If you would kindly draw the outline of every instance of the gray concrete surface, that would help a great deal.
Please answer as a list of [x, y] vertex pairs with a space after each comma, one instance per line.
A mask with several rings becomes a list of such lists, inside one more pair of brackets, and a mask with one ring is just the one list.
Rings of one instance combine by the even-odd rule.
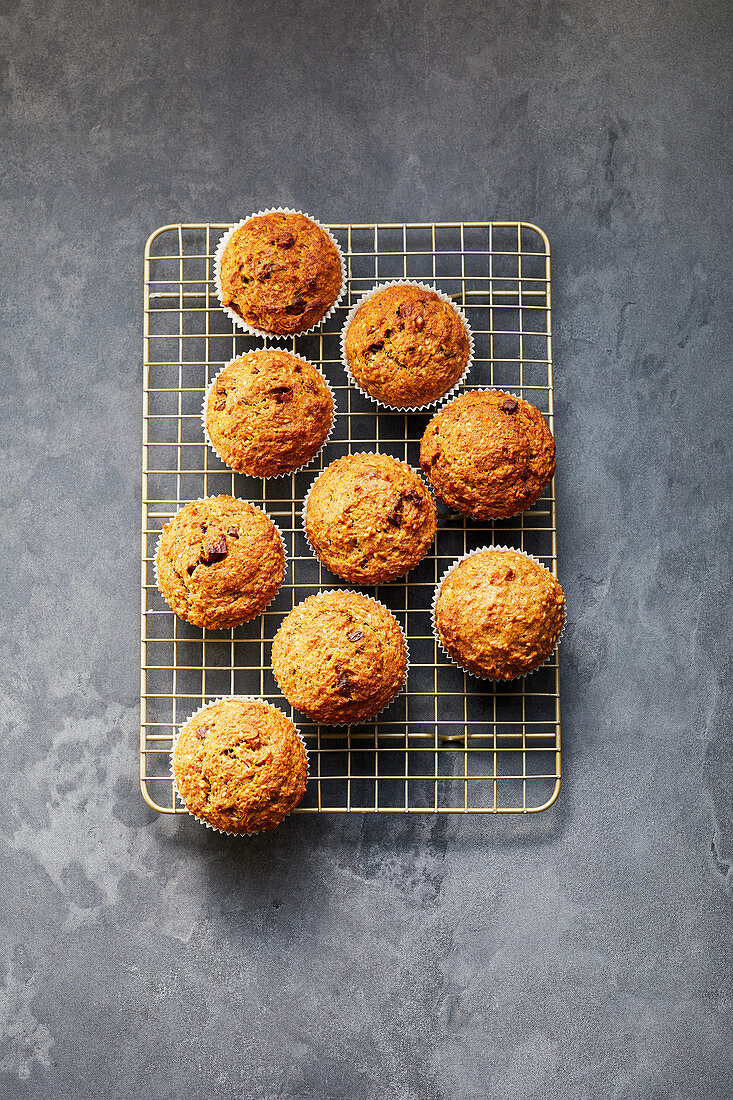
[[[730, 349], [730, 8], [720, 2], [384, 2], [221, 3], [4, 0], [0, 7], [3, 523], [2, 737], [4, 772], [0, 1096], [11, 1098], [135, 1097], [462, 1100], [469, 1098], [719, 1098], [731, 1096], [729, 894], [732, 840], [726, 659], [731, 638], [729, 605]], [[290, 819], [276, 834], [244, 843], [147, 811], [137, 787], [141, 256], [146, 235], [164, 221], [229, 219], [276, 202], [302, 206], [326, 220], [522, 217], [544, 226], [553, 244], [561, 574], [572, 620], [563, 643], [565, 785], [555, 808], [531, 820]]]

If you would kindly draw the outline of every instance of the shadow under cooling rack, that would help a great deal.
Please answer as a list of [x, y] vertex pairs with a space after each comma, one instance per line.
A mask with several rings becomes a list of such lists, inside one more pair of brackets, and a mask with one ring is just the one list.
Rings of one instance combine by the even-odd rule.
[[[426, 281], [453, 297], [466, 313], [475, 338], [475, 360], [466, 388], [505, 388], [539, 406], [553, 428], [550, 263], [548, 238], [534, 226], [516, 222], [330, 225], [346, 256], [349, 289], [340, 308], [317, 332], [277, 343], [316, 363], [335, 391], [338, 410], [333, 437], [321, 455], [305, 472], [267, 481], [232, 473], [205, 445], [199, 417], [207, 383], [229, 359], [263, 344], [235, 329], [216, 299], [212, 276], [213, 251], [228, 223], [177, 224], [160, 228], [150, 237], [145, 251], [141, 636], [141, 786], [146, 802], [161, 813], [186, 813], [176, 801], [169, 773], [173, 732], [198, 706], [223, 694], [257, 694], [293, 714], [309, 748], [310, 776], [306, 797], [296, 813], [534, 813], [551, 806], [559, 793], [561, 769], [558, 654], [531, 676], [502, 685], [476, 679], [446, 662], [431, 632], [430, 609], [436, 582], [456, 557], [492, 542], [528, 551], [557, 573], [555, 481], [530, 510], [510, 519], [482, 525], [439, 507], [437, 536], [429, 554], [407, 577], [391, 584], [366, 588], [392, 610], [408, 636], [412, 663], [407, 687], [376, 720], [347, 728], [321, 727], [300, 719], [280, 694], [270, 668], [270, 643], [284, 615], [305, 597], [324, 588], [348, 587], [316, 561], [300, 528], [302, 499], [317, 472], [336, 458], [357, 451], [381, 451], [419, 467], [419, 442], [430, 415], [381, 412], [347, 381], [339, 356], [339, 332], [353, 303], [376, 282], [398, 277]], [[222, 492], [246, 498], [268, 511], [283, 533], [289, 558], [285, 581], [273, 604], [256, 620], [230, 631], [202, 631], [174, 617], [155, 587], [154, 554], [162, 525], [187, 501]]]

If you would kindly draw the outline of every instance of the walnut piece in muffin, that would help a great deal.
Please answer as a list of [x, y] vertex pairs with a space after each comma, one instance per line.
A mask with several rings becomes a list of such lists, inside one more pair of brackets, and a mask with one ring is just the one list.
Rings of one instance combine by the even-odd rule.
[[275, 707], [263, 700], [223, 699], [203, 709], [184, 725], [176, 742], [173, 762], [176, 787], [190, 813], [220, 830], [238, 833], [252, 833], [275, 828], [302, 799], [307, 781], [307, 754], [293, 722]]
[[277, 592], [284, 578], [285, 556], [279, 531], [267, 515], [249, 502], [225, 494], [185, 504], [168, 524], [164, 525], [156, 556], [158, 586], [164, 598], [179, 617], [195, 625], [212, 629], [232, 627], [250, 619], [263, 610]]
[[464, 323], [459, 314], [434, 291], [411, 285], [393, 285], [380, 290], [368, 297], [358, 309], [345, 332], [344, 351], [347, 364], [357, 384], [372, 397], [388, 407], [401, 409], [426, 407], [450, 391], [464, 374], [470, 355], [469, 337]]
[[354, 592], [342, 591], [317, 594], [306, 599], [287, 615], [274, 638], [272, 648], [272, 668], [277, 683], [291, 705], [318, 723], [341, 725], [368, 719], [387, 705], [403, 686], [407, 665], [407, 650], [403, 635], [394, 616], [375, 600]]
[[235, 359], [220, 372], [209, 392], [205, 416], [206, 429], [213, 446], [224, 462], [234, 470], [256, 477], [270, 477], [296, 470], [311, 460], [322, 446], [333, 424], [334, 406], [329, 388], [321, 372], [308, 361], [276, 348], [267, 348], [251, 352]]
[[420, 450], [420, 463], [437, 496], [451, 508], [479, 520], [507, 517], [527, 509], [541, 494], [555, 470], [555, 441], [542, 413], [530, 403], [498, 390], [469, 391], [453, 399], [432, 417], [423, 435]]
[[522, 553], [509, 550], [486, 549], [473, 552], [448, 572], [437, 590], [434, 611], [435, 628], [438, 639], [445, 650], [459, 665], [478, 676], [507, 680], [532, 671], [544, 662], [554, 649], [563, 627], [565, 602], [562, 587], [549, 571]]
[[331, 238], [319, 225], [300, 213], [272, 212], [250, 218], [232, 234], [222, 252], [218, 290], [221, 302], [250, 326], [263, 332], [279, 335], [300, 333], [317, 324], [336, 302], [342, 287], [342, 271], [339, 253]]
[[309, 494], [305, 511], [305, 527], [308, 541], [322, 562], [335, 574], [354, 584], [377, 584], [387, 582], [405, 574], [423, 558], [433, 540], [436, 530], [436, 513], [432, 498], [419, 475], [407, 465], [387, 455], [375, 454], [357, 454], [341, 458], [330, 464], [316, 479]]

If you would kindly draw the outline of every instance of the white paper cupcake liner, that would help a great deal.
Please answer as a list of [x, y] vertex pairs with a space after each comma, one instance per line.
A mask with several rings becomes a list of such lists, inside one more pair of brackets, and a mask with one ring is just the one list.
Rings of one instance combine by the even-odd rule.
[[[308, 537], [306, 526], [306, 514], [309, 497], [318, 479], [330, 467], [326, 467], [322, 470], [318, 471], [304, 497], [301, 512], [301, 527], [308, 546], [318, 561], [330, 570], [329, 566], [323, 561]], [[389, 581], [364, 582], [364, 586], [368, 587], [403, 582], [410, 572], [423, 561], [428, 552], [428, 548], [422, 558], [402, 574]], [[417, 475], [427, 490], [431, 498], [435, 504], [435, 494], [420, 471], [415, 469], [407, 463], [399, 459], [394, 459], [404, 467]], [[360, 451], [332, 460], [336, 462], [345, 457], [349, 458], [359, 456], [372, 457], [376, 452], [366, 452]], [[349, 580], [344, 583], [357, 583]]]
[[436, 640], [442, 652], [450, 663], [467, 674], [479, 679], [500, 683], [509, 683], [533, 674], [543, 667], [554, 655], [560, 643], [564, 632], [567, 619], [565, 605], [563, 609], [563, 622], [555, 644], [543, 662], [535, 668], [529, 671], [508, 679], [504, 677], [485, 675], [472, 672], [453, 658], [444, 647], [437, 630], [435, 618], [436, 603], [443, 584], [447, 576], [463, 561], [475, 554], [490, 551], [510, 551], [525, 557], [538, 565], [553, 576], [538, 558], [529, 553], [510, 546], [502, 545], [489, 545], [470, 551], [454, 560], [443, 573], [435, 589], [431, 607], [431, 625]]
[[[396, 622], [402, 636], [405, 648], [405, 671], [403, 680], [400, 686], [393, 696], [377, 711], [367, 717], [348, 723], [326, 723], [313, 718], [304, 711], [298, 711], [307, 717], [309, 721], [316, 725], [327, 726], [337, 728], [345, 728], [352, 725], [361, 725], [373, 721], [389, 707], [406, 689], [410, 667], [410, 651], [406, 633], [393, 611], [373, 596], [368, 596], [363, 593], [354, 593], [349, 589], [331, 589], [322, 590], [307, 597], [295, 606], [299, 606], [316, 596], [347, 593], [351, 592], [373, 602], [386, 611]], [[276, 678], [275, 678], [278, 688], [287, 700]], [[290, 704], [294, 709], [298, 709], [294, 704]]]
[[[228, 630], [252, 621], [262, 614], [277, 596], [287, 579], [290, 566], [290, 561], [284, 537], [278, 524], [261, 507], [241, 498], [233, 498], [249, 504], [263, 515], [274, 525], [280, 539], [284, 556], [284, 569], [283, 578], [278, 588], [266, 605], [261, 609], [232, 627], [213, 628], [197, 627], [202, 630], [223, 629]], [[157, 541], [153, 558], [155, 583], [162, 598], [173, 613], [176, 614], [162, 592], [159, 582], [157, 561], [159, 548], [163, 533], [162, 528]], [[214, 496], [199, 498], [188, 502], [180, 507], [167, 523], [171, 522], [186, 505], [192, 503], [202, 503], [207, 500], [215, 499], [216, 496], [228, 494], [215, 494]]]
[[[215, 251], [214, 260], [214, 277], [216, 294], [222, 309], [240, 329], [254, 336], [272, 340], [282, 340], [297, 336], [302, 336], [315, 330], [336, 311], [344, 295], [347, 284], [346, 264], [340, 245], [331, 231], [314, 217], [302, 211], [283, 207], [275, 207], [259, 211], [250, 215], [231, 227], [221, 238]], [[321, 229], [329, 238], [336, 247], [340, 262], [342, 279], [338, 296], [333, 304], [316, 323], [307, 328], [294, 333], [278, 334], [255, 328], [242, 319], [237, 313], [223, 303], [223, 297], [221, 285], [221, 263], [224, 250], [233, 234], [250, 220], [270, 213], [299, 214], [307, 218]]]
[[[230, 836], [251, 837], [270, 830], [260, 830], [253, 832], [244, 832], [223, 830], [215, 826], [203, 818], [197, 816], [189, 810], [176, 785], [174, 769], [174, 758], [177, 742], [183, 728], [199, 714], [210, 707], [222, 702], [238, 701], [247, 702], [261, 702], [271, 709], [293, 721], [284, 711], [260, 697], [236, 694], [228, 696], [221, 696], [203, 704], [189, 715], [180, 725], [173, 736], [170, 754], [170, 776], [177, 801], [190, 817], [207, 828], [215, 832]], [[310, 767], [308, 748], [298, 726], [293, 722], [296, 733], [306, 752], [307, 768], [306, 783], [309, 777]], [[291, 816], [292, 810], [284, 817]]]
[[[321, 446], [306, 463], [292, 470], [285, 471], [279, 474], [267, 475], [267, 480], [290, 476], [308, 468], [321, 454], [329, 442], [335, 427], [338, 407], [334, 391], [330, 384], [318, 367], [299, 354], [293, 357], [299, 359], [315, 369], [323, 379], [330, 393], [333, 404], [333, 416], [330, 428]], [[231, 470], [236, 473], [241, 473], [245, 476], [261, 477], [265, 475], [249, 475], [230, 466], [215, 447], [206, 427], [206, 414], [208, 401], [211, 390], [220, 374], [230, 365], [242, 356], [235, 357], [221, 367], [217, 374], [213, 376], [206, 388], [202, 402], [201, 421], [204, 438], [211, 451]]]
[[[349, 381], [366, 397], [382, 408], [404, 413], [413, 412], [425, 412], [451, 397], [465, 381], [471, 370], [475, 348], [473, 334], [464, 312], [450, 297], [436, 287], [423, 282], [406, 279], [399, 279], [379, 283], [362, 295], [349, 312], [341, 332], [340, 341], [341, 359]], [[469, 343], [469, 355], [462, 375], [446, 393], [425, 404], [417, 406], [393, 406], [381, 401], [365, 390], [356, 380], [352, 372], [347, 359], [345, 345], [346, 334], [357, 312], [366, 301], [376, 294], [392, 286], [410, 286], [436, 293], [460, 318], [465, 327]]]

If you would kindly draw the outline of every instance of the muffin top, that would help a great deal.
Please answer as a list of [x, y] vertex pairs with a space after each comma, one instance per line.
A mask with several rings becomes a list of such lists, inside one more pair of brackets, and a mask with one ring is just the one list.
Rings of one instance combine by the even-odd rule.
[[232, 698], [220, 701], [203, 709], [184, 725], [177, 740], [174, 753], [174, 773], [177, 790], [191, 814], [226, 832], [251, 833], [275, 828], [301, 800], [305, 791], [308, 770], [306, 751], [291, 720], [265, 701]]
[[396, 285], [387, 287], [371, 295], [358, 309], [347, 329], [344, 340], [345, 357], [354, 379], [363, 390], [385, 405], [396, 408], [423, 407], [445, 395], [462, 377], [469, 359], [470, 349], [468, 334], [460, 315], [435, 292], [411, 285]]
[[287, 615], [272, 643], [272, 669], [280, 689], [291, 704], [318, 723], [341, 725], [366, 719], [381, 710], [399, 691], [404, 681], [407, 664], [407, 649], [398, 623], [389, 611], [374, 600], [355, 592], [326, 592], [309, 597]]
[[209, 393], [205, 416], [206, 428], [214, 448], [226, 464], [237, 471], [256, 477], [270, 477], [296, 470], [311, 460], [323, 444], [332, 426], [334, 414], [333, 400], [325, 379], [311, 363], [279, 349], [267, 348], [246, 354], [234, 360], [219, 373]]
[[508, 550], [478, 550], [459, 562], [445, 577], [437, 592], [434, 617], [437, 635], [444, 648], [457, 663], [476, 675], [503, 680], [509, 680], [536, 669], [550, 655], [560, 635], [564, 619], [564, 595], [560, 585], [550, 572], [521, 553]]
[[275, 595], [284, 578], [285, 558], [281, 537], [273, 522], [259, 509], [250, 503], [227, 495], [221, 495], [186, 504], [163, 529], [156, 557], [158, 586], [164, 598], [179, 617], [198, 626], [216, 629], [232, 627], [252, 618], [264, 608]]
[[387, 455], [373, 454], [357, 454], [338, 459], [318, 476], [308, 497], [305, 516], [305, 527], [308, 540], [318, 556], [331, 571], [350, 582], [359, 584], [382, 583], [403, 575], [423, 558], [436, 534], [436, 513], [432, 498], [419, 475], [407, 465]]
[[498, 390], [482, 390], [461, 394], [436, 413], [428, 424], [421, 441], [420, 462], [437, 495], [451, 508], [479, 520], [511, 516], [528, 508], [540, 495], [553, 474], [555, 467], [555, 442], [542, 413], [530, 403]]
[[221, 260], [220, 295], [222, 302], [252, 327], [264, 332], [283, 335], [302, 332], [318, 323], [334, 304], [341, 290], [342, 270], [339, 254], [329, 235], [317, 224], [302, 214], [273, 212], [249, 218], [231, 237], [224, 248]]

